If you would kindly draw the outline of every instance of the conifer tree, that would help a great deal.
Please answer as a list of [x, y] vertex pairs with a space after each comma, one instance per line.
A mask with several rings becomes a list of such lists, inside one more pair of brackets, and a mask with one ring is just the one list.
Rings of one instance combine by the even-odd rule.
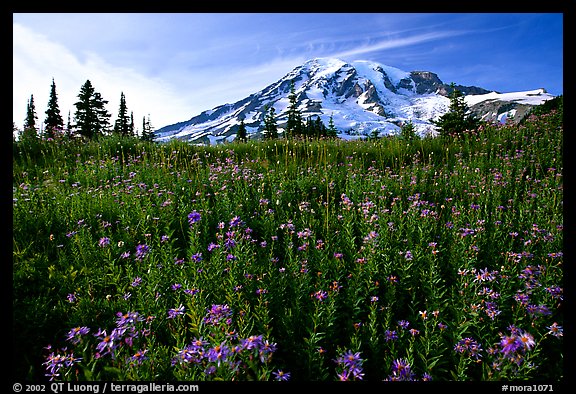
[[82, 86], [78, 95], [79, 101], [75, 103], [76, 109], [75, 115], [76, 127], [80, 134], [90, 139], [99, 134], [106, 131], [109, 126], [109, 121], [110, 115], [104, 106], [109, 102], [103, 99], [100, 93], [96, 92], [90, 81], [88, 79]]
[[148, 118], [144, 117], [143, 118], [143, 127], [141, 136], [141, 140], [146, 141], [153, 142], [154, 140], [154, 132], [151, 123], [150, 119], [150, 115], [148, 115]]
[[452, 136], [458, 135], [462, 133], [466, 130], [472, 130], [478, 127], [479, 122], [473, 115], [469, 114], [469, 108], [465, 101], [463, 93], [456, 89], [455, 84], [451, 83], [450, 88], [453, 90], [450, 94], [450, 104], [449, 111], [443, 115], [438, 120], [431, 122], [439, 127], [441, 135]]
[[131, 111], [130, 119], [129, 134], [132, 136], [136, 135], [135, 134], [135, 129], [134, 118], [133, 111]]
[[33, 95], [32, 94], [29, 100], [28, 99], [27, 109], [27, 113], [24, 124], [24, 129], [32, 129], [36, 130], [36, 122], [37, 118], [38, 118], [36, 113]]
[[417, 138], [416, 130], [414, 124], [410, 121], [404, 124], [403, 124], [400, 131], [400, 135], [404, 140], [411, 141]]
[[114, 127], [114, 132], [123, 136], [127, 136], [131, 134], [130, 131], [130, 118], [128, 115], [127, 107], [124, 93], [121, 92], [120, 102], [117, 121], [116, 119]]
[[247, 132], [246, 127], [244, 123], [244, 119], [242, 119], [241, 118], [240, 123], [237, 133], [236, 139], [241, 142], [246, 142], [247, 140]]
[[288, 118], [286, 123], [285, 132], [286, 138], [292, 138], [299, 135], [303, 134], [303, 125], [301, 113], [297, 105], [297, 96], [295, 90], [294, 82], [292, 79], [290, 89], [290, 93], [288, 97], [289, 101], [289, 105], [287, 111]]
[[264, 120], [264, 133], [265, 139], [277, 139], [278, 137], [277, 125], [275, 117], [275, 110], [273, 106], [266, 105], [265, 110], [266, 108], [266, 114]]
[[333, 115], [331, 115], [329, 121], [328, 127], [326, 131], [326, 136], [329, 138], [333, 138], [337, 137], [337, 130], [334, 124], [333, 117]]
[[66, 131], [66, 137], [68, 138], [72, 138], [73, 134], [73, 131], [71, 121], [71, 112], [69, 111], [67, 120]]
[[53, 78], [52, 82], [49, 100], [46, 112], [45, 127], [45, 134], [46, 138], [54, 138], [56, 130], [63, 130], [64, 123], [60, 111], [57, 99], [56, 86]]
[[28, 101], [27, 106], [27, 114], [24, 123], [22, 134], [22, 138], [38, 138], [37, 132], [36, 125], [37, 116], [35, 108], [34, 99], [32, 94]]

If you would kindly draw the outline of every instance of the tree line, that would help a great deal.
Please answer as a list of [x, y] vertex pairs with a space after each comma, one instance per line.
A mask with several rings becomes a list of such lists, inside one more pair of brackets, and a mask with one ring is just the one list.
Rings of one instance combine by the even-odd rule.
[[[138, 136], [132, 111], [129, 116], [125, 95], [121, 92], [118, 115], [112, 126], [110, 122], [111, 115], [105, 108], [107, 102], [88, 79], [81, 87], [75, 107], [74, 122], [69, 111], [66, 126], [60, 112], [54, 79], [53, 78], [43, 129], [40, 133], [37, 126], [38, 119], [32, 94], [28, 101], [24, 126], [19, 135], [24, 139], [41, 137], [48, 139], [62, 136], [68, 138], [80, 137], [90, 140], [103, 135], [115, 134], [136, 137], [146, 141], [154, 141], [154, 130], [150, 121], [150, 115], [142, 119], [142, 129]], [[297, 98], [293, 81], [291, 81], [290, 92], [288, 96], [289, 104], [287, 111], [287, 119], [284, 129], [284, 138], [290, 139], [307, 138], [336, 138], [337, 130], [331, 116], [327, 127], [318, 116], [309, 116], [305, 121], [298, 107]], [[482, 123], [471, 114], [462, 94], [452, 82], [449, 98], [450, 102], [449, 111], [432, 122], [438, 129], [441, 135], [455, 137], [467, 131], [476, 129]], [[263, 134], [265, 139], [279, 139], [279, 133], [275, 108], [269, 104], [265, 109], [265, 115], [263, 121]], [[400, 131], [400, 138], [412, 140], [418, 137], [413, 123], [410, 121], [403, 124]], [[237, 130], [236, 141], [244, 142], [248, 140], [248, 133], [242, 118]], [[18, 129], [14, 123], [14, 131]]]
[[[319, 116], [310, 116], [304, 121], [301, 111], [298, 109], [297, 96], [295, 92], [294, 82], [291, 81], [289, 100], [289, 105], [287, 111], [287, 120], [285, 125], [284, 134], [285, 138], [289, 139], [300, 138], [335, 138], [337, 135], [337, 131], [331, 115], [328, 126], [324, 125]], [[275, 109], [272, 105], [266, 105], [265, 110], [263, 133], [265, 139], [274, 139], [279, 138]], [[242, 141], [246, 140], [243, 129], [238, 138]], [[242, 130], [242, 122], [240, 128]]]
[[[39, 128], [33, 94], [27, 102], [26, 118], [20, 135], [22, 139], [38, 138], [53, 139], [62, 137], [71, 139], [79, 137], [91, 140], [103, 135], [115, 134], [134, 137], [139, 136], [141, 140], [152, 141], [154, 136], [154, 130], [151, 124], [150, 115], [142, 118], [142, 129], [139, 135], [135, 126], [133, 112], [128, 113], [125, 95], [121, 92], [118, 115], [113, 125], [110, 122], [111, 115], [106, 108], [108, 101], [104, 99], [100, 93], [96, 91], [89, 79], [81, 87], [78, 96], [78, 100], [75, 104], [74, 121], [72, 122], [70, 110], [65, 126], [60, 110], [57, 96], [55, 82], [53, 78], [43, 128]], [[18, 130], [15, 123], [14, 130]]]

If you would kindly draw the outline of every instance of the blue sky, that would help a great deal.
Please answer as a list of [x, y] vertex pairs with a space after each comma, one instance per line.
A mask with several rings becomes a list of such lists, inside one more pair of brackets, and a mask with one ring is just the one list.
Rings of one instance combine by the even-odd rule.
[[444, 82], [478, 86], [502, 92], [530, 90], [543, 87], [553, 95], [563, 94], [563, 13], [421, 13], [161, 13], [13, 13], [13, 120], [21, 128], [25, 117], [27, 100], [33, 95], [39, 122], [44, 122], [52, 78], [55, 80], [60, 109], [65, 122], [69, 111], [73, 116], [80, 87], [88, 79], [109, 103], [107, 107], [114, 121], [119, 106], [120, 94], [124, 92], [128, 109], [134, 113], [136, 127], [141, 125], [143, 116], [149, 116], [155, 128], [186, 120], [218, 105], [238, 101], [276, 81], [305, 61], [317, 57], [335, 57], [346, 61], [371, 60], [407, 71], [423, 70], [435, 72]]

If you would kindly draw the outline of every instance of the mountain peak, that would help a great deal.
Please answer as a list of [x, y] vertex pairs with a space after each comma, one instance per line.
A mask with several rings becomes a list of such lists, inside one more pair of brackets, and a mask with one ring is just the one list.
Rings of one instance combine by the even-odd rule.
[[[242, 119], [251, 138], [258, 138], [263, 130], [263, 122], [268, 106], [274, 106], [278, 126], [281, 133], [287, 118], [290, 86], [294, 81], [298, 107], [303, 118], [319, 117], [325, 125], [332, 119], [342, 138], [360, 138], [375, 132], [381, 135], [397, 134], [404, 122], [411, 121], [421, 135], [435, 132], [435, 127], [431, 121], [436, 119], [448, 111], [450, 87], [431, 71], [406, 71], [369, 60], [358, 60], [347, 62], [340, 59], [319, 57], [311, 59], [296, 67], [278, 81], [236, 103], [223, 105], [203, 112], [187, 121], [164, 127], [156, 131], [156, 141], [166, 141], [172, 138], [205, 143], [233, 140]], [[463, 92], [471, 109], [478, 108], [478, 115], [488, 119], [503, 118], [502, 113], [524, 109], [553, 97], [541, 89], [513, 94], [502, 94], [473, 86], [456, 85], [457, 89]], [[484, 111], [490, 110], [489, 117]]]

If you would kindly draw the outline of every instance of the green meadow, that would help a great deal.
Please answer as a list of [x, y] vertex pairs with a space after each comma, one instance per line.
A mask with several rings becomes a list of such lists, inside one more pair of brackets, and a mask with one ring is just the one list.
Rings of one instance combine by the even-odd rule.
[[145, 381], [264, 380], [464, 381], [517, 380], [552, 382], [563, 380], [563, 125], [561, 112], [531, 117], [519, 125], [487, 125], [456, 138], [442, 136], [408, 141], [395, 137], [361, 141], [327, 140], [276, 140], [205, 146], [176, 142], [161, 144], [111, 136], [87, 143], [62, 139], [13, 143], [13, 378], [43, 381], [141, 380]]

